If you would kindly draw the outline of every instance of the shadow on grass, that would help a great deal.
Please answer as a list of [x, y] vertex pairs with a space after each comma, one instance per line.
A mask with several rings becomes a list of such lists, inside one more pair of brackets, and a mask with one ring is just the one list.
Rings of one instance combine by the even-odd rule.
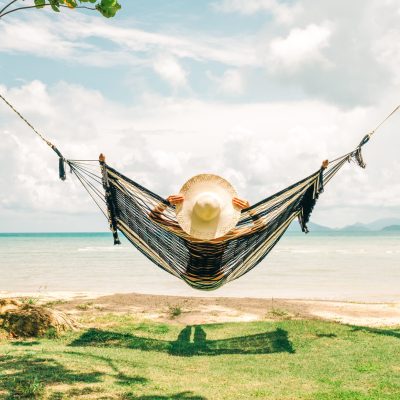
[[179, 334], [176, 341], [167, 341], [141, 337], [128, 333], [121, 333], [96, 329], [90, 329], [82, 334], [79, 338], [73, 341], [69, 346], [121, 347], [134, 349], [138, 349], [144, 351], [153, 351], [164, 352], [172, 355], [183, 356], [210, 355], [235, 354], [265, 354], [281, 352], [295, 353], [292, 345], [288, 338], [288, 332], [282, 329], [277, 329], [274, 331], [251, 335], [218, 340], [207, 340], [206, 333], [202, 326], [186, 326]]
[[129, 394], [124, 396], [124, 400], [207, 400], [205, 397], [201, 396], [193, 395], [193, 393], [191, 392], [182, 392], [172, 395], [153, 395], [139, 396], [131, 395]]
[[89, 358], [95, 361], [101, 362], [107, 365], [114, 373], [115, 380], [117, 384], [124, 386], [130, 386], [133, 384], [144, 384], [148, 382], [148, 379], [140, 376], [129, 376], [122, 372], [121, 372], [114, 361], [107, 357], [100, 356], [91, 354], [71, 351], [64, 353], [81, 358]]
[[14, 346], [18, 346], [27, 347], [34, 346], [40, 344], [40, 342], [38, 341], [17, 341], [10, 343]]
[[318, 333], [315, 335], [319, 338], [336, 338], [337, 336], [336, 334], [332, 333]]
[[386, 336], [393, 337], [400, 339], [400, 328], [398, 329], [384, 329], [368, 327], [351, 325], [352, 331], [356, 332], [359, 331], [368, 333], [373, 334]]
[[60, 363], [52, 358], [45, 358], [39, 357], [29, 354], [14, 356], [0, 356], [0, 370], [2, 373], [0, 376], [0, 390], [6, 393], [5, 399], [42, 399], [47, 385], [61, 384], [88, 383], [95, 383], [100, 382], [103, 374], [98, 372], [86, 373], [76, 373], [67, 369]]

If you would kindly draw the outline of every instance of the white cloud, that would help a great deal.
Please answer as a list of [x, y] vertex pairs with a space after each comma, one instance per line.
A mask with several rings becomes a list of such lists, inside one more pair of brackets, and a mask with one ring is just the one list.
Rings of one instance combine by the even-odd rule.
[[318, 63], [327, 66], [331, 63], [323, 56], [322, 50], [329, 46], [329, 39], [331, 35], [331, 31], [327, 23], [320, 25], [311, 24], [303, 29], [297, 28], [292, 29], [285, 38], [276, 38], [271, 41], [268, 48], [267, 61], [268, 67], [274, 70], [283, 68], [289, 72], [293, 72], [305, 65]]
[[[227, 177], [237, 186], [241, 195], [254, 202], [314, 170], [323, 158], [343, 153], [357, 144], [362, 134], [375, 126], [399, 100], [400, 86], [399, 62], [400, 18], [397, 1], [357, 0], [350, 2], [318, 2], [307, 0], [294, 2], [225, 0], [217, 3], [220, 11], [242, 13], [241, 20], [249, 16], [244, 29], [235, 26], [236, 35], [229, 34], [237, 16], [215, 15], [222, 23], [213, 34], [197, 25], [193, 28], [165, 24], [159, 32], [143, 29], [128, 21], [64, 13], [58, 15], [42, 12], [4, 20], [0, 25], [0, 51], [9, 63], [14, 54], [25, 54], [65, 61], [75, 66], [106, 67], [125, 82], [129, 71], [140, 80], [135, 89], [137, 103], [129, 104], [108, 100], [108, 93], [62, 82], [52, 85], [37, 81], [10, 88], [0, 88], [33, 123], [59, 145], [68, 158], [96, 158], [100, 152], [105, 152], [110, 162], [130, 176], [163, 195], [176, 191], [184, 180], [194, 174], [209, 170]], [[0, 194], [0, 213], [24, 216], [57, 212], [88, 216], [94, 209], [79, 185], [71, 178], [65, 184], [58, 180], [56, 159], [10, 111], [0, 106], [0, 186], [9, 188]], [[315, 220], [332, 225], [396, 215], [400, 212], [398, 175], [399, 117], [395, 115], [365, 148], [366, 172], [352, 165], [347, 167], [325, 191], [314, 214]], [[180, 98], [160, 97], [146, 86], [155, 73], [175, 89], [190, 88], [179, 92]], [[58, 63], [60, 70], [53, 73], [51, 79], [62, 77], [64, 64]], [[254, 29], [249, 28], [254, 13], [259, 13]], [[124, 97], [112, 92], [113, 98], [123, 102]], [[41, 64], [35, 64], [29, 71], [32, 75]], [[20, 78], [30, 80], [28, 73]], [[259, 27], [264, 17], [266, 26]]]
[[213, 5], [215, 9], [222, 12], [236, 12], [249, 15], [261, 12], [267, 12], [273, 15], [277, 22], [282, 23], [290, 23], [301, 10], [301, 5], [297, 3], [289, 5], [279, 1], [280, 0], [223, 0]]
[[221, 76], [217, 76], [209, 72], [207, 74], [210, 80], [216, 84], [219, 91], [223, 93], [237, 95], [243, 93], [245, 86], [245, 81], [243, 75], [239, 70], [233, 69], [227, 69]]
[[161, 78], [168, 82], [171, 86], [175, 87], [179, 87], [186, 86], [187, 82], [187, 73], [174, 57], [167, 55], [160, 55], [155, 59], [154, 63], [154, 67], [155, 71], [159, 74]]
[[[149, 96], [138, 106], [125, 106], [108, 100], [96, 91], [62, 83], [48, 87], [39, 81], [22, 86], [1, 90], [40, 131], [47, 134], [67, 157], [77, 159], [94, 159], [103, 151], [109, 163], [137, 181], [164, 196], [176, 192], [184, 181], [193, 175], [207, 171], [225, 176], [236, 186], [241, 196], [255, 202], [294, 182], [318, 168], [321, 161], [346, 152], [358, 143], [362, 132], [366, 132], [378, 122], [386, 112], [381, 108], [358, 108], [347, 110], [318, 101], [231, 104], [193, 100], [180, 100]], [[2, 105], [0, 131], [1, 187], [7, 187], [0, 197], [0, 215], [17, 210], [23, 214], [44, 213], [80, 214], [89, 221], [89, 214], [97, 211], [76, 180], [69, 177], [66, 182], [59, 181], [57, 174], [57, 157], [9, 110]], [[400, 121], [394, 117], [366, 148], [365, 157], [369, 167], [364, 171], [354, 165], [347, 167], [327, 188], [318, 205], [316, 215], [326, 223], [335, 225], [337, 218], [330, 217], [337, 208], [347, 207], [346, 217], [349, 222], [354, 222], [354, 213], [350, 210], [357, 208], [359, 215], [370, 216], [373, 209], [377, 218], [384, 209], [400, 210], [400, 190], [397, 178], [400, 167], [397, 154], [400, 139], [395, 128], [400, 126]]]
[[[117, 73], [145, 76], [154, 71], [154, 64], [160, 54], [179, 64], [180, 68], [172, 61], [166, 70], [178, 80], [174, 83], [182, 86], [186, 78], [186, 85], [195, 88], [190, 81], [211, 70], [217, 78], [219, 70], [240, 70], [241, 76], [246, 76], [246, 86], [251, 88], [245, 93], [263, 99], [263, 89], [274, 87], [273, 93], [268, 92], [269, 98], [295, 94], [295, 99], [300, 96], [325, 100], [351, 107], [361, 104], [375, 104], [378, 92], [382, 93], [393, 90], [393, 85], [400, 85], [400, 80], [397, 67], [399, 26], [400, 21], [397, 2], [380, 2], [376, 0], [356, 0], [350, 3], [303, 0], [294, 2], [225, 0], [215, 5], [220, 10], [241, 12], [245, 15], [257, 12], [263, 12], [279, 14], [278, 10], [290, 9], [291, 23], [286, 25], [279, 23], [278, 19], [265, 16], [265, 26], [261, 28], [258, 21], [253, 30], [246, 28], [245, 34], [238, 26], [237, 34], [224, 34], [224, 27], [234, 23], [228, 15], [219, 16], [221, 23], [217, 35], [197, 28], [163, 25], [161, 33], [140, 28], [133, 21], [109, 20], [100, 17], [65, 13], [54, 15], [45, 11], [38, 13], [5, 19], [0, 26], [0, 51], [4, 53], [22, 53], [58, 60], [66, 60], [69, 64], [111, 68], [117, 66], [122, 67]], [[214, 88], [206, 85], [197, 90], [200, 96], [209, 94]], [[229, 72], [226, 81], [228, 92], [233, 80]], [[221, 79], [220, 91], [213, 94], [225, 93]], [[181, 68], [185, 65], [185, 79]], [[140, 86], [147, 80], [142, 79]]]
[[[302, 45], [288, 46], [292, 51], [294, 47], [294, 63], [296, 59], [296, 53], [297, 49], [306, 56], [299, 59], [304, 61], [294, 70], [288, 70], [285, 63], [280, 63], [281, 68], [271, 69], [267, 77], [279, 79], [280, 89], [286, 87], [302, 91], [306, 96], [328, 100], [334, 103], [352, 107], [358, 104], [377, 104], [377, 93], [383, 93], [395, 90], [393, 85], [398, 85], [397, 73], [393, 71], [389, 61], [383, 60], [374, 49], [377, 42], [386, 42], [385, 47], [389, 47], [389, 43], [384, 38], [391, 32], [399, 32], [400, 17], [395, 13], [399, 5], [394, 1], [382, 2], [376, 0], [345, 2], [341, 1], [331, 2], [316, 2], [312, 0], [302, 0], [297, 2], [302, 5], [302, 11], [297, 15], [291, 26], [286, 29], [268, 25], [262, 32], [266, 46], [260, 46], [260, 55], [267, 53], [266, 47], [276, 39], [289, 39], [290, 33], [294, 30], [302, 30], [306, 27], [314, 26], [322, 28], [316, 38], [308, 37], [312, 45], [309, 53], [302, 50]], [[286, 58], [288, 51], [284, 53], [284, 61], [291, 58]], [[278, 44], [287, 44], [278, 40]]]
[[377, 62], [389, 69], [394, 76], [394, 81], [398, 86], [400, 83], [400, 73], [399, 69], [400, 61], [400, 31], [393, 29], [387, 32], [382, 36], [377, 38], [372, 47], [372, 51], [375, 55]]
[[[100, 17], [91, 17], [80, 14], [70, 15], [61, 13], [55, 17], [52, 13], [49, 18], [45, 12], [26, 18], [15, 18], [12, 22], [4, 21], [0, 26], [0, 35], [3, 39], [0, 43], [0, 51], [16, 53], [21, 52], [53, 59], [61, 59], [76, 63], [101, 67], [107, 67], [119, 65], [135, 65], [152, 67], [154, 56], [160, 53], [169, 54], [175, 58], [188, 58], [199, 61], [209, 60], [229, 65], [252, 65], [258, 62], [254, 50], [248, 44], [246, 38], [230, 38], [207, 36], [170, 35], [144, 31], [130, 26], [121, 26], [108, 20], [106, 22]], [[92, 44], [89, 39], [100, 39], [104, 41], [104, 48], [99, 44]]]
[[2, 40], [0, 43], [0, 50], [4, 52], [26, 52], [35, 54], [39, 54], [46, 57], [66, 59], [71, 56], [77, 51], [84, 51], [93, 50], [93, 46], [80, 42], [74, 42], [64, 38], [61, 32], [56, 29], [56, 23], [45, 17], [40, 17], [26, 20], [14, 19], [10, 22], [2, 21], [0, 29]]

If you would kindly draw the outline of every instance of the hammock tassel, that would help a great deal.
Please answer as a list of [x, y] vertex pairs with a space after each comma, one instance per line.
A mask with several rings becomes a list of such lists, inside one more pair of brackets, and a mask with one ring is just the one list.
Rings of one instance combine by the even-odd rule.
[[105, 191], [105, 197], [107, 206], [109, 223], [110, 229], [113, 235], [114, 241], [114, 245], [118, 245], [121, 244], [118, 234], [117, 227], [116, 210], [112, 195], [111, 188], [108, 181], [107, 170], [105, 164], [105, 156], [102, 154], [100, 154], [99, 159], [102, 175], [103, 187]]
[[59, 160], [59, 177], [63, 182], [66, 178], [65, 165], [65, 161], [64, 158], [60, 157]]
[[307, 226], [312, 212], [320, 193], [324, 192], [323, 173], [326, 167], [322, 166], [319, 172], [317, 180], [306, 190], [301, 201], [300, 206], [300, 212], [298, 216], [299, 223], [303, 232], [307, 234], [309, 230]]
[[363, 159], [362, 152], [361, 148], [369, 141], [374, 131], [371, 132], [366, 135], [365, 135], [352, 155], [356, 162], [361, 168], [365, 168], [366, 166], [366, 164]]
[[366, 167], [366, 163], [364, 161], [362, 154], [361, 147], [358, 147], [353, 154], [353, 156], [356, 162], [361, 168], [365, 168]]
[[315, 190], [315, 186], [313, 185], [307, 189], [304, 195], [300, 205], [301, 210], [299, 216], [298, 215], [300, 225], [303, 233], [309, 233], [309, 230], [307, 226], [312, 212], [318, 198], [318, 194]]

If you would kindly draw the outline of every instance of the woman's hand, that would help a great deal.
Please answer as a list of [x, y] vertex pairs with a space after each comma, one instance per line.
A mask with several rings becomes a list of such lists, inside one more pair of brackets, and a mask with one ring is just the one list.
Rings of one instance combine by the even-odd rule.
[[248, 201], [246, 200], [241, 199], [236, 197], [235, 196], [232, 200], [233, 205], [239, 208], [240, 209], [244, 209], [249, 207], [250, 205]]
[[167, 199], [167, 200], [170, 204], [175, 205], [182, 203], [184, 200], [184, 196], [180, 195], [170, 195]]

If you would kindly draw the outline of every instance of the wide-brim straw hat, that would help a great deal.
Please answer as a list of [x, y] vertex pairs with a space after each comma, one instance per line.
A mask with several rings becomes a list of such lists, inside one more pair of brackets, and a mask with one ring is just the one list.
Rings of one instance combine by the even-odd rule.
[[239, 220], [241, 214], [241, 210], [233, 205], [232, 199], [237, 196], [236, 191], [230, 183], [221, 177], [213, 174], [201, 174], [193, 177], [184, 184], [179, 193], [184, 196], [184, 201], [176, 206], [176, 215], [179, 224], [184, 231], [196, 239], [209, 240], [223, 236], [236, 226]]

